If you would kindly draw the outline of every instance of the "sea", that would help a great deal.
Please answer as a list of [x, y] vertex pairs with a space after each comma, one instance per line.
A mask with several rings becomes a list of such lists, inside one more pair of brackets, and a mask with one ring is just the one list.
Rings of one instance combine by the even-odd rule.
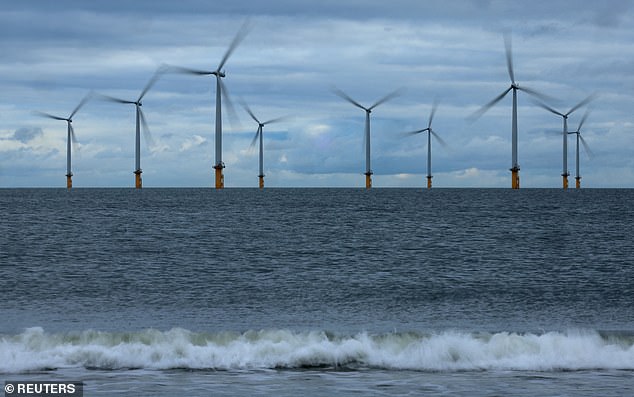
[[83, 382], [84, 396], [634, 396], [634, 189], [420, 189], [374, 188], [186, 189], [0, 189], [0, 381], [40, 381]]

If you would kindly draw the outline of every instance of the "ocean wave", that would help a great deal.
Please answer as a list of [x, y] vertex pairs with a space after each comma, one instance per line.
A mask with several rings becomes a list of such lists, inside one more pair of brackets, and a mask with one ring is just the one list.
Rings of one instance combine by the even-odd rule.
[[90, 330], [71, 333], [48, 333], [39, 327], [32, 327], [19, 334], [0, 336], [0, 373], [18, 373], [74, 367], [103, 370], [111, 370], [137, 368], [158, 370], [179, 368], [216, 370], [298, 368], [373, 368], [393, 370], [448, 371], [517, 370], [551, 371], [597, 369], [634, 370], [634, 337], [630, 335], [605, 335], [595, 331], [550, 332], [541, 334], [527, 333], [471, 333], [455, 331], [432, 333], [401, 333], [341, 335], [320, 331], [265, 330], [238, 333], [198, 333], [178, 328], [167, 331], [149, 330], [126, 333], [103, 332]]

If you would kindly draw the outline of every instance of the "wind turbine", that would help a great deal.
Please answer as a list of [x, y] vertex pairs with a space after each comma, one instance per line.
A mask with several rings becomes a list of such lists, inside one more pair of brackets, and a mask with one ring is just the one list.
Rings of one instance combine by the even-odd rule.
[[231, 103], [224, 84], [221, 79], [226, 76], [225, 71], [222, 69], [230, 56], [247, 35], [249, 31], [248, 21], [246, 21], [237, 33], [221, 60], [216, 69], [212, 71], [204, 70], [199, 70], [182, 67], [172, 67], [173, 70], [184, 73], [196, 75], [214, 75], [216, 79], [216, 98], [215, 121], [215, 164], [213, 167], [215, 170], [215, 185], [216, 189], [220, 189], [224, 188], [224, 179], [223, 170], [226, 166], [222, 160], [222, 116], [221, 107], [222, 109], [221, 97], [223, 96], [230, 107]]
[[91, 92], [84, 97], [67, 118], [57, 116], [42, 112], [36, 112], [40, 115], [44, 117], [50, 118], [55, 120], [66, 121], [67, 125], [67, 162], [66, 185], [67, 189], [72, 189], [72, 177], [73, 175], [71, 167], [71, 154], [72, 152], [71, 141], [77, 145], [77, 141], [72, 124], [72, 119], [79, 109], [84, 106], [87, 101], [91, 98], [92, 94]]
[[563, 189], [568, 189], [568, 178], [569, 174], [567, 166], [567, 159], [568, 149], [567, 145], [568, 131], [568, 127], [567, 122], [568, 116], [578, 109], [591, 101], [594, 97], [594, 94], [589, 96], [570, 109], [567, 113], [563, 113], [558, 111], [542, 102], [536, 102], [538, 106], [539, 106], [549, 111], [554, 114], [562, 117], [563, 121], [563, 129], [562, 133], [563, 139], [563, 169], [562, 173], [563, 183]]
[[580, 182], [581, 178], [580, 173], [580, 151], [579, 147], [580, 142], [583, 144], [584, 148], [590, 157], [593, 154], [582, 135], [581, 134], [581, 129], [586, 120], [588, 115], [589, 115], [589, 111], [587, 111], [582, 118], [576, 131], [567, 132], [570, 134], [576, 134], [576, 174], [575, 178], [576, 182], [576, 188], [578, 189], [582, 187]]
[[147, 122], [141, 107], [143, 98], [151, 88], [158, 80], [165, 71], [165, 67], [159, 67], [152, 77], [145, 86], [136, 100], [132, 101], [104, 95], [100, 95], [105, 99], [114, 102], [124, 104], [131, 104], [135, 105], [136, 123], [135, 146], [135, 171], [133, 172], [135, 175], [135, 189], [142, 189], [142, 180], [141, 176], [142, 172], [140, 161], [141, 124], [143, 127], [143, 131], [146, 141], [152, 146], [153, 142]]
[[378, 100], [374, 104], [367, 108], [363, 106], [342, 91], [336, 88], [332, 90], [334, 93], [355, 106], [365, 111], [366, 115], [365, 120], [365, 132], [364, 136], [366, 161], [366, 172], [364, 173], [366, 176], [366, 188], [368, 189], [372, 187], [372, 181], [371, 176], [373, 173], [371, 169], [370, 152], [370, 114], [375, 107], [399, 95], [399, 90], [394, 91]]
[[520, 185], [519, 175], [520, 167], [518, 161], [518, 137], [517, 114], [517, 91], [523, 91], [528, 94], [543, 99], [548, 97], [524, 86], [520, 87], [515, 80], [512, 56], [512, 47], [511, 40], [509, 35], [505, 35], [505, 49], [508, 73], [512, 84], [504, 91], [469, 117], [470, 119], [475, 120], [483, 115], [487, 111], [506, 96], [511, 90], [513, 95], [512, 122], [512, 166], [510, 170], [512, 173], [512, 189], [519, 189]]
[[259, 124], [255, 135], [252, 141], [250, 146], [253, 147], [258, 139], [259, 137], [259, 176], [258, 174], [259, 182], [259, 188], [262, 189], [264, 188], [264, 184], [263, 163], [263, 126], [280, 121], [284, 119], [283, 117], [272, 119], [264, 122], [260, 122], [259, 120], [245, 102], [242, 102], [242, 104], [245, 109], [255, 122]]
[[415, 135], [420, 133], [427, 132], [427, 177], [427, 187], [429, 190], [432, 186], [431, 161], [431, 136], [433, 135], [442, 145], [446, 147], [447, 145], [444, 141], [432, 128], [432, 123], [437, 107], [438, 102], [435, 102], [432, 108], [429, 118], [428, 125], [426, 128], [406, 133], [406, 135]]

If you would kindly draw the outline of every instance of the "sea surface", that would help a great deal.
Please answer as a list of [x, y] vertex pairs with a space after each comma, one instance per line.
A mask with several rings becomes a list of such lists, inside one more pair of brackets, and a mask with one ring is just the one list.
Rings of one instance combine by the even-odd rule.
[[262, 189], [78, 189], [0, 189], [0, 380], [52, 380], [84, 382], [84, 396], [396, 396], [413, 395], [466, 396], [634, 396], [634, 189], [520, 189]]

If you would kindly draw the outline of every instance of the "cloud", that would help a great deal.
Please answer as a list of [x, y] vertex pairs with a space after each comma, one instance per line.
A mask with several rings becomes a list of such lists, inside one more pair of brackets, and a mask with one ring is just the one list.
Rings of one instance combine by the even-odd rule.
[[483, 172], [477, 168], [473, 167], [463, 170], [457, 171], [452, 173], [454, 177], [458, 179], [477, 178], [481, 176]]
[[26, 144], [23, 143], [19, 141], [12, 139], [10, 139], [0, 138], [0, 152], [14, 152], [19, 150], [23, 150], [27, 148]]
[[193, 136], [186, 139], [181, 145], [179, 151], [182, 152], [188, 151], [193, 148], [199, 147], [207, 145], [207, 139], [199, 135], [193, 135]]
[[13, 137], [17, 140], [23, 143], [27, 143], [32, 140], [43, 135], [42, 129], [38, 127], [21, 127], [14, 132]]

